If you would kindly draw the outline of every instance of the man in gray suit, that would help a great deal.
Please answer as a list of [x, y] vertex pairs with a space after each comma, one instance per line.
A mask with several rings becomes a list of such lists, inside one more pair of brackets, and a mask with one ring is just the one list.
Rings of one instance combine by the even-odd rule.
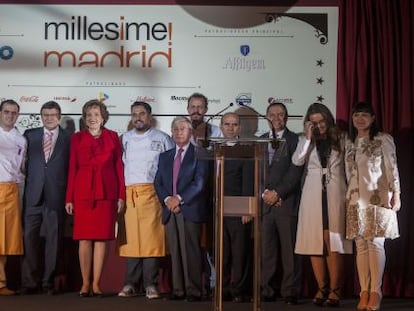
[[[44, 127], [26, 130], [24, 135], [28, 142], [26, 169], [26, 181], [24, 195], [23, 222], [24, 234], [24, 255], [22, 265], [22, 285], [21, 294], [38, 294], [40, 285], [43, 292], [51, 295], [55, 295], [54, 279], [62, 247], [66, 188], [69, 152], [70, 135], [59, 126], [61, 111], [60, 105], [52, 100], [42, 105], [40, 112]], [[40, 276], [39, 249], [42, 236], [45, 240], [44, 263], [43, 277]]]

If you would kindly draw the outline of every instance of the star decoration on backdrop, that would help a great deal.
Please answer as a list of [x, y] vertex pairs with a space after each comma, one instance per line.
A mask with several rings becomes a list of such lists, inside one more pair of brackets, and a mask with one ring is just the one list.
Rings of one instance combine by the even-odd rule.
[[318, 79], [317, 77], [317, 84], [318, 84], [322, 85], [324, 82], [324, 81], [323, 77], [319, 77]]
[[324, 61], [323, 63], [322, 59], [320, 59], [316, 61], [316, 65], [320, 67], [322, 67], [324, 65]]
[[317, 101], [321, 103], [322, 103], [324, 99], [323, 95], [319, 95], [321, 96], [317, 96]]

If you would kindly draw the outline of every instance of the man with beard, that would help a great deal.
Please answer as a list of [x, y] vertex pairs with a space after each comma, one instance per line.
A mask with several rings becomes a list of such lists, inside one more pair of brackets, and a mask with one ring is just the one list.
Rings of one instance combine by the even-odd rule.
[[156, 194], [153, 182], [157, 171], [159, 154], [174, 147], [174, 141], [165, 133], [152, 127], [152, 107], [147, 103], [138, 101], [131, 104], [131, 123], [134, 127], [122, 136], [124, 170], [127, 196], [125, 214], [120, 217], [118, 237], [117, 235], [120, 256], [126, 257], [127, 266], [124, 286], [117, 296], [124, 297], [137, 296], [137, 289], [141, 279], [148, 299], [158, 298], [157, 284], [158, 272], [158, 258], [166, 255], [165, 229], [161, 222], [162, 207]]
[[[193, 132], [193, 138], [195, 143], [198, 138], [205, 138], [205, 134], [207, 133], [207, 137], [221, 137], [222, 135], [221, 131], [219, 127], [215, 125], [210, 123], [206, 123], [204, 119], [206, 113], [208, 109], [208, 101], [207, 97], [200, 93], [193, 93], [188, 99], [187, 111], [189, 115], [192, 124]], [[207, 126], [207, 132], [206, 131]]]
[[[192, 130], [192, 140], [194, 144], [197, 144], [197, 138], [205, 139], [211, 137], [221, 137], [223, 136], [220, 128], [213, 124], [204, 121], [208, 108], [208, 101], [207, 97], [200, 93], [193, 93], [188, 99], [187, 111], [191, 120]], [[213, 212], [210, 212], [208, 221], [203, 226], [202, 233], [202, 245], [204, 248], [205, 258], [211, 254], [213, 247], [212, 243], [213, 237]], [[214, 167], [214, 161], [209, 161], [207, 189], [208, 206], [213, 207]], [[211, 289], [209, 286], [210, 280], [213, 276], [211, 272], [211, 268], [206, 258], [204, 271], [205, 273], [205, 295], [208, 296], [211, 294]]]

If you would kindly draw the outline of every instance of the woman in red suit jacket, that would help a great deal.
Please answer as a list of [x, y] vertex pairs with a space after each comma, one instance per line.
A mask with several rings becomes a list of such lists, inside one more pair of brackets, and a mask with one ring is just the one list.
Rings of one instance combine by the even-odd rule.
[[[83, 284], [79, 294], [82, 297], [89, 296], [91, 289], [93, 294], [98, 296], [102, 295], [99, 285], [106, 249], [106, 242], [115, 238], [115, 227], [116, 213], [123, 212], [125, 197], [125, 189], [122, 158], [122, 149], [117, 133], [103, 127], [109, 116], [106, 106], [98, 100], [90, 100], [83, 106], [82, 117], [87, 128], [75, 134], [71, 138], [68, 180], [66, 199], [66, 209], [68, 214], [74, 214], [73, 238], [79, 241], [79, 258]], [[90, 285], [91, 267], [93, 267], [93, 276], [92, 289]]]

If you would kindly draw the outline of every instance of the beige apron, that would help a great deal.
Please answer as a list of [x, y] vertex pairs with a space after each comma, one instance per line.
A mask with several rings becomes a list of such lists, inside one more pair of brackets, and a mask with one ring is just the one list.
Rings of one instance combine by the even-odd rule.
[[18, 186], [16, 183], [6, 183], [0, 182], [0, 255], [23, 255], [23, 245], [21, 221], [21, 217]]
[[126, 209], [125, 214], [119, 217], [118, 222], [118, 230], [117, 241], [120, 256], [127, 257], [161, 257], [166, 255], [166, 245], [165, 230], [161, 220], [162, 207], [159, 201], [153, 184], [149, 183], [147, 184], [135, 184], [126, 187]]

